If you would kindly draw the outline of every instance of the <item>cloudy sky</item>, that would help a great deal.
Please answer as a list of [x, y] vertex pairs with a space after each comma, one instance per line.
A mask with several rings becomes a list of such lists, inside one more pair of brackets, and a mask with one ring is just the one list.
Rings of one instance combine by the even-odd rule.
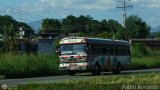
[[[5, 15], [7, 14], [13, 16], [16, 20], [26, 22], [30, 22], [43, 19], [44, 18], [56, 18], [61, 19], [67, 16], [68, 15], [73, 15], [77, 16], [82, 15], [89, 15], [98, 20], [107, 19], [113, 19], [118, 20], [121, 24], [123, 20], [121, 13], [122, 15], [122, 11], [121, 9], [117, 9], [116, 6], [120, 6], [122, 4], [120, 3], [118, 4], [117, 0], [0, 0], [0, 15]], [[127, 14], [129, 15], [134, 14], [138, 15], [152, 27], [156, 27], [156, 26], [160, 25], [160, 0], [126, 0], [126, 1], [130, 6], [132, 3], [133, 7], [134, 8], [128, 8], [127, 10]]]

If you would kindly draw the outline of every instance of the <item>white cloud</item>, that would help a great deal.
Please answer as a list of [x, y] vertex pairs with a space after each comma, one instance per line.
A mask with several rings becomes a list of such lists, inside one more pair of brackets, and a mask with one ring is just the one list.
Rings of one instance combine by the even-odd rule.
[[27, 4], [22, 4], [21, 6], [23, 10], [29, 9], [28, 10], [28, 11], [33, 12], [39, 12], [44, 11], [48, 9], [56, 9], [60, 10], [63, 9], [61, 10], [66, 9], [70, 9], [79, 10], [77, 9], [86, 10], [107, 10], [113, 8], [115, 8], [116, 2], [116, 0], [39, 0], [38, 2], [31, 4], [33, 5]]
[[8, 7], [6, 10], [6, 14], [10, 15], [11, 11]]
[[[19, 9], [20, 9], [27, 12], [33, 13], [33, 15], [37, 14], [39, 15], [51, 17], [64, 17], [71, 14], [74, 15], [86, 14], [90, 14], [94, 16], [93, 14], [95, 14], [95, 17], [99, 15], [102, 15], [98, 17], [101, 17], [104, 13], [104, 12], [108, 13], [107, 12], [108, 9], [109, 11], [108, 12], [113, 11], [112, 14], [114, 11], [111, 9], [116, 9], [116, 5], [118, 5], [118, 0], [37, 0], [37, 2], [31, 3], [25, 3], [21, 5]], [[157, 10], [160, 9], [160, 0], [127, 0], [125, 1], [130, 1], [130, 4], [133, 4], [134, 7], [137, 7], [132, 9], [141, 13], [138, 13], [139, 14], [143, 16], [145, 20], [151, 23], [149, 24], [151, 24], [157, 21], [159, 22], [158, 19], [151, 18], [151, 16], [158, 17], [159, 19], [159, 16], [155, 16], [155, 15], [159, 15]], [[103, 12], [101, 14], [97, 13], [99, 12]], [[114, 14], [114, 15], [113, 15], [110, 17], [114, 16], [118, 16]], [[105, 14], [106, 16], [110, 14], [108, 14]], [[142, 13], [146, 13], [144, 14], [140, 14]]]
[[133, 0], [131, 1], [138, 5], [142, 7], [151, 8], [160, 8], [160, 0]]
[[[30, 12], [40, 12], [53, 9], [55, 10], [56, 9], [61, 11], [62, 10], [72, 9], [73, 10], [105, 10], [114, 9], [116, 6], [118, 0], [39, 0], [35, 3], [29, 4], [22, 4], [21, 6], [22, 8], [20, 9], [24, 10], [28, 10]], [[160, 0], [125, 0], [127, 1], [131, 1], [132, 4], [136, 4], [135, 6], [137, 5], [141, 7], [150, 8], [160, 8]]]

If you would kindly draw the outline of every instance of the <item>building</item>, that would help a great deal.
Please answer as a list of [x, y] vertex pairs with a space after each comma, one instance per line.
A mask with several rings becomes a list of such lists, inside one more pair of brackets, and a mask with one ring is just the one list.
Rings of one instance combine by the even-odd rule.
[[43, 54], [54, 54], [56, 51], [56, 46], [54, 41], [56, 40], [53, 39], [40, 39], [38, 40], [37, 49], [38, 47], [37, 51], [38, 53]]
[[20, 53], [24, 53], [31, 54], [29, 53], [40, 54], [54, 54], [56, 51], [56, 46], [54, 41], [56, 40], [52, 39], [34, 39], [30, 40], [26, 39], [18, 39], [18, 44]]

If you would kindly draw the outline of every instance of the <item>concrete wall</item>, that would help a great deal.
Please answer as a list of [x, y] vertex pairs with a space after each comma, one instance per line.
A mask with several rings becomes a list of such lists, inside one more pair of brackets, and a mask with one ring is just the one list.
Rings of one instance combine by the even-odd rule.
[[38, 53], [43, 54], [54, 54], [56, 52], [56, 48], [55, 44], [54, 40], [55, 41], [54, 39], [39, 39], [38, 42]]

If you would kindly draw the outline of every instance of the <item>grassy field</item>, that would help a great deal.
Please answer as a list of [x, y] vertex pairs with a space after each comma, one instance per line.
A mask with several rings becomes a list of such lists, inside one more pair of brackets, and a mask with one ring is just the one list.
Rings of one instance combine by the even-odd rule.
[[[150, 89], [154, 87], [152, 87], [149, 87], [149, 85], [151, 86], [160, 84], [160, 73], [144, 73], [142, 74], [135, 74], [121, 75], [117, 75], [99, 76], [98, 77], [88, 80], [71, 80], [60, 83], [46, 84], [34, 84], [22, 85], [17, 88], [20, 90], [108, 90], [117, 90], [129, 88], [127, 85], [134, 86], [143, 85], [147, 85], [146, 87], [142, 87], [143, 89], [150, 88]], [[155, 87], [156, 88], [160, 89], [160, 87], [158, 86]], [[133, 86], [132, 89], [133, 90]]]
[[153, 56], [149, 56], [137, 57], [132, 57], [131, 64], [131, 69], [142, 69], [155, 68], [160, 68], [160, 55], [151, 55]]
[[[4, 54], [0, 54], [0, 76], [6, 77], [4, 78], [18, 78], [31, 77], [44, 76], [65, 74], [65, 73], [59, 71], [58, 68], [59, 64], [59, 60], [57, 55], [34, 55], [32, 54], [28, 55], [24, 54], [20, 55]], [[134, 57], [132, 57], [131, 68], [129, 69], [139, 69], [156, 68], [160, 68], [160, 55], [149, 55], [151, 56]]]
[[62, 73], [60, 71], [59, 73], [58, 67], [59, 63], [58, 62], [58, 56], [54, 55], [32, 55], [34, 54], [26, 55], [27, 54], [19, 55], [5, 54], [1, 54], [0, 57], [0, 75], [4, 75], [7, 78], [13, 78], [28, 77], [41, 76], [54, 75], [58, 75]]

